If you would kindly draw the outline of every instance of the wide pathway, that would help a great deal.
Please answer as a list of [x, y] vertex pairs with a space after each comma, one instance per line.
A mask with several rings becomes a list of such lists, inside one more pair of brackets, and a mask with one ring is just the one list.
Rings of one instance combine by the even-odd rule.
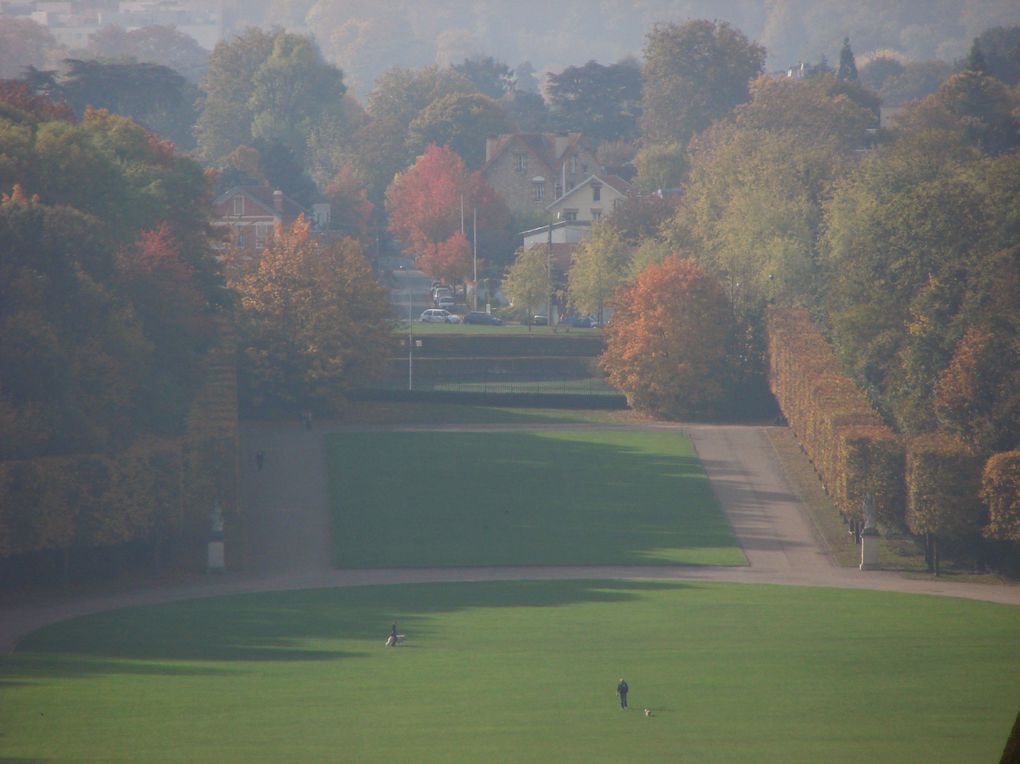
[[[317, 424], [309, 431], [298, 425], [250, 425], [242, 433], [242, 496], [249, 520], [245, 530], [247, 551], [243, 571], [209, 576], [195, 582], [78, 598], [60, 598], [0, 608], [0, 655], [11, 651], [21, 637], [47, 624], [75, 616], [127, 606], [258, 591], [418, 582], [601, 578], [691, 580], [854, 588], [961, 597], [1020, 605], [1020, 585], [955, 583], [944, 579], [908, 578], [889, 571], [862, 571], [834, 566], [816, 535], [802, 503], [789, 486], [765, 428], [746, 426], [650, 424], [648, 429], [681, 429], [691, 436], [714, 489], [748, 561], [747, 567], [634, 567], [620, 566], [346, 570], [333, 569], [328, 515], [325, 455], [321, 440], [326, 432], [343, 432], [345, 428]], [[442, 429], [541, 429], [532, 425], [511, 427], [446, 427]], [[257, 470], [255, 454], [264, 453], [263, 469]], [[547, 429], [565, 429], [571, 425], [546, 425]], [[579, 425], [586, 428], [604, 428], [600, 425]]]

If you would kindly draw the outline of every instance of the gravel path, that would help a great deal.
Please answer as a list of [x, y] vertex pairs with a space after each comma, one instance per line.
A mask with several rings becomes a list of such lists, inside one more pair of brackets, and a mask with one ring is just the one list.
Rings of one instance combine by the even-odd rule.
[[[970, 598], [1020, 606], [1020, 586], [968, 583], [905, 577], [896, 573], [836, 567], [822, 547], [800, 500], [787, 484], [779, 460], [764, 428], [747, 426], [649, 424], [648, 429], [683, 430], [689, 434], [749, 563], [746, 567], [730, 568], [680, 566], [660, 567], [624, 567], [620, 566], [346, 570], [331, 569], [332, 552], [326, 499], [327, 491], [323, 435], [346, 428], [317, 425], [311, 432], [297, 425], [249, 425], [242, 432], [242, 497], [248, 512], [244, 571], [209, 576], [194, 582], [77, 598], [58, 598], [0, 608], [0, 654], [10, 653], [23, 636], [47, 624], [82, 615], [128, 606], [249, 592], [325, 587], [424, 582], [602, 578], [716, 581], [867, 589]], [[502, 427], [456, 426], [445, 430], [501, 430], [570, 429], [563, 425]], [[584, 425], [579, 428], [624, 429], [629, 426]], [[255, 454], [264, 452], [263, 470], [256, 469]], [[425, 428], [350, 428], [346, 429], [421, 429]]]

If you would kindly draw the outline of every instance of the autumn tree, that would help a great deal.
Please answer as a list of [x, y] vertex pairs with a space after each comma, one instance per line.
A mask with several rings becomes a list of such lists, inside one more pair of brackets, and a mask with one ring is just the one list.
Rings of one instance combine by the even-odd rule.
[[346, 393], [379, 375], [391, 349], [392, 338], [388, 321], [389, 306], [386, 291], [375, 281], [356, 241], [348, 238], [326, 244], [312, 236], [310, 223], [301, 216], [289, 231], [280, 231], [260, 257], [258, 268], [230, 284], [239, 297], [238, 322], [241, 346], [240, 383], [245, 408], [257, 411], [290, 410], [302, 407], [333, 414], [343, 408]]
[[509, 297], [515, 314], [525, 319], [530, 329], [536, 312], [546, 310], [551, 299], [552, 287], [547, 250], [542, 246], [532, 246], [519, 252], [516, 258], [507, 270], [503, 280], [503, 290]]
[[469, 280], [473, 274], [473, 252], [471, 243], [461, 231], [456, 231], [452, 236], [425, 251], [418, 259], [418, 267], [431, 278], [441, 280], [447, 283], [457, 283]]
[[690, 138], [749, 98], [749, 82], [762, 72], [765, 59], [765, 48], [749, 41], [739, 30], [726, 23], [697, 20], [682, 24], [657, 24], [647, 35], [644, 49], [642, 135], [647, 143], [678, 143], [685, 147]]
[[479, 232], [505, 228], [509, 218], [505, 204], [481, 178], [479, 174], [469, 172], [463, 160], [449, 148], [428, 147], [412, 166], [396, 177], [387, 192], [386, 209], [390, 216], [390, 231], [417, 255], [428, 252], [460, 230], [462, 208], [470, 217], [472, 210], [476, 210]]
[[615, 313], [606, 329], [606, 351], [600, 361], [611, 383], [626, 394], [630, 405], [640, 411], [668, 419], [703, 418], [717, 412], [726, 392], [730, 363], [728, 352], [731, 314], [724, 291], [720, 284], [691, 260], [672, 256], [659, 265], [649, 265], [632, 283], [621, 286], [614, 298]]
[[605, 223], [596, 223], [592, 229], [591, 236], [579, 244], [572, 257], [568, 277], [568, 305], [581, 314], [597, 316], [600, 325], [605, 322], [605, 308], [608, 301], [623, 280], [629, 264], [629, 254], [627, 246], [617, 229]]
[[480, 94], [497, 101], [514, 90], [514, 72], [505, 63], [498, 61], [490, 56], [478, 56], [470, 57], [451, 67], [456, 71], [468, 79]]

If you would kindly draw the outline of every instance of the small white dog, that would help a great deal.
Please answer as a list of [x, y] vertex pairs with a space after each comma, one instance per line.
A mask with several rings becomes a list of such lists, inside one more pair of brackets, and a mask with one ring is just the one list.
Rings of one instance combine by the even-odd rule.
[[650, 717], [654, 714], [652, 714], [652, 710], [648, 708], [644, 708], [644, 714], [646, 717]]

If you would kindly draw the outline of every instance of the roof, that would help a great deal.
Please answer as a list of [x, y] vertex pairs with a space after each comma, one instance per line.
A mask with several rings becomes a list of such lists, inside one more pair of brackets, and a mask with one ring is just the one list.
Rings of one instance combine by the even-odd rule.
[[593, 174], [583, 181], [567, 191], [558, 198], [545, 207], [548, 210], [557, 206], [567, 198], [585, 187], [590, 187], [593, 182], [599, 182], [614, 189], [620, 194], [625, 195], [630, 192], [632, 187], [630, 183], [615, 175], [607, 175]]
[[[518, 146], [528, 149], [542, 161], [550, 171], [555, 170], [560, 160], [570, 149], [587, 140], [581, 132], [570, 132], [568, 133], [524, 133], [502, 134], [489, 140], [494, 141], [491, 154], [482, 169], [483, 174], [487, 169], [513, 146]], [[566, 138], [565, 142], [556, 140]]]
[[[275, 190], [266, 185], [251, 186], [234, 186], [223, 193], [215, 200], [215, 204], [221, 204], [237, 194], [242, 194], [247, 198], [252, 200], [264, 209], [267, 215], [276, 216], [274, 197]], [[296, 218], [302, 214], [308, 217], [309, 211], [289, 197], [284, 193], [282, 214], [284, 218], [291, 219]]]

